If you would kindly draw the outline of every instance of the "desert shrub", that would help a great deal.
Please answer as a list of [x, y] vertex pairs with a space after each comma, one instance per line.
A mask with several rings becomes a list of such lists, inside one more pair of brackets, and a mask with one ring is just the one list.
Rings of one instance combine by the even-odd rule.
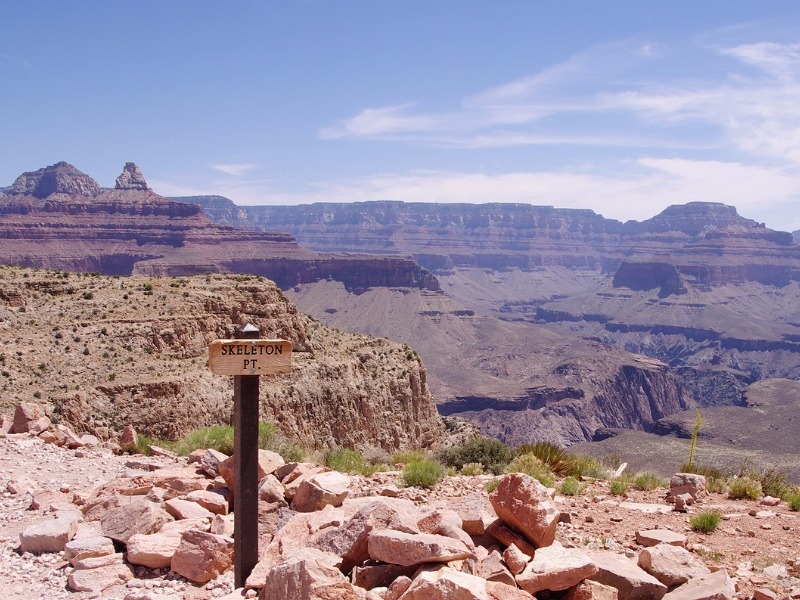
[[690, 520], [690, 527], [695, 531], [705, 533], [711, 533], [718, 527], [721, 517], [720, 513], [712, 510], [713, 511], [706, 511], [693, 516]]
[[365, 465], [364, 457], [358, 452], [349, 448], [337, 448], [329, 450], [325, 453], [324, 460], [325, 466], [339, 472], [353, 474], [360, 473]]
[[150, 437], [144, 434], [138, 434], [136, 444], [123, 448], [123, 451], [133, 454], [140, 454], [148, 456], [152, 454], [150, 447], [154, 445], [156, 446], [165, 447], [165, 445], [162, 440], [158, 440]]
[[480, 463], [467, 463], [461, 467], [461, 475], [473, 476], [482, 475], [484, 472], [483, 465]]
[[732, 499], [758, 499], [763, 496], [760, 482], [749, 477], [745, 476], [736, 478], [730, 481], [728, 495]]
[[719, 468], [708, 465], [693, 463], [685, 463], [680, 467], [680, 472], [702, 475], [706, 478], [706, 488], [709, 492], [724, 493], [727, 491], [727, 486], [728, 474]]
[[650, 491], [664, 487], [668, 487], [668, 482], [662, 477], [656, 474], [649, 472], [644, 472], [642, 473], [637, 473], [633, 478], [632, 485], [635, 489], [643, 491]]
[[478, 436], [461, 445], [441, 450], [437, 453], [436, 458], [445, 465], [454, 467], [460, 470], [466, 463], [480, 463], [486, 471], [496, 474], [502, 473], [504, 468], [514, 457], [514, 452], [505, 444], [495, 439]]
[[582, 477], [602, 478], [604, 475], [604, 468], [600, 461], [592, 456], [580, 454], [576, 455], [571, 454], [568, 459], [570, 464], [570, 475], [577, 478]]
[[565, 496], [574, 496], [578, 494], [580, 490], [580, 483], [575, 477], [569, 476], [562, 481], [560, 487], [560, 493]]
[[533, 454], [547, 466], [549, 470], [558, 475], [566, 476], [572, 473], [572, 465], [569, 456], [565, 450], [556, 444], [549, 442], [541, 441], [534, 444], [523, 444], [516, 449], [517, 455]]
[[233, 455], [234, 449], [234, 430], [232, 426], [214, 426], [196, 429], [192, 431], [175, 444], [175, 452], [181, 455], [187, 455], [193, 451], [199, 449], [213, 449], [229, 456]]
[[627, 479], [619, 478], [611, 481], [609, 485], [609, 490], [612, 495], [622, 495], [626, 494], [629, 489], [630, 484]]
[[788, 475], [783, 471], [774, 466], [768, 466], [759, 473], [758, 477], [762, 490], [763, 494], [778, 498], [785, 499], [791, 493], [793, 488], [788, 479]]
[[425, 459], [425, 452], [422, 450], [408, 450], [395, 453], [391, 458], [392, 464], [408, 464], [415, 461], [420, 461]]
[[445, 474], [445, 467], [437, 462], [423, 459], [412, 461], [406, 465], [403, 471], [403, 480], [406, 486], [416, 486], [424, 488], [432, 488], [444, 478]]
[[787, 502], [791, 511], [800, 511], [800, 492], [794, 492], [796, 493], [789, 494], [786, 499]]
[[536, 479], [546, 487], [552, 487], [554, 480], [553, 474], [545, 463], [532, 453], [528, 453], [518, 456], [505, 467], [505, 473], [524, 473]]
[[486, 482], [486, 483], [484, 487], [487, 493], [490, 493], [496, 490], [499, 485], [500, 481], [500, 478], [496, 478]]

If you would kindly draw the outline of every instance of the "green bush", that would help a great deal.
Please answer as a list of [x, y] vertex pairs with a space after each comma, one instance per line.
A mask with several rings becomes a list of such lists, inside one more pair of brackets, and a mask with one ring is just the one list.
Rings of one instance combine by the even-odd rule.
[[484, 472], [483, 465], [480, 463], [466, 463], [461, 469], [461, 475], [472, 476], [482, 475]]
[[395, 454], [391, 457], [392, 464], [400, 464], [405, 465], [415, 461], [420, 461], [425, 459], [425, 452], [422, 450], [409, 450], [405, 451], [402, 451]]
[[783, 499], [787, 498], [792, 491], [793, 487], [789, 482], [787, 473], [774, 466], [769, 466], [761, 471], [758, 476], [763, 493], [770, 496]]
[[560, 488], [560, 493], [565, 496], [574, 496], [578, 494], [580, 490], [580, 484], [578, 480], [571, 476], [569, 476], [562, 481]]
[[546, 487], [552, 487], [554, 483], [554, 478], [553, 474], [545, 463], [532, 453], [529, 453], [518, 456], [505, 467], [505, 473], [524, 473], [536, 479]]
[[432, 488], [444, 478], [446, 470], [445, 467], [437, 462], [423, 459], [410, 462], [405, 467], [403, 471], [403, 480], [406, 486], [415, 486], [425, 488]]
[[496, 478], [487, 482], [484, 487], [487, 493], [490, 493], [496, 490], [499, 485], [500, 481], [500, 478]]
[[564, 476], [572, 474], [573, 467], [570, 455], [562, 448], [554, 443], [541, 441], [534, 444], [523, 444], [516, 449], [517, 455], [532, 454], [542, 461], [553, 473]]
[[349, 448], [339, 448], [329, 450], [325, 453], [324, 460], [325, 466], [339, 472], [353, 474], [360, 473], [363, 469], [365, 465], [363, 456], [358, 452]]
[[461, 470], [466, 463], [480, 463], [486, 471], [496, 474], [502, 473], [504, 468], [514, 457], [514, 452], [505, 444], [495, 439], [478, 436], [462, 445], [441, 450], [437, 453], [436, 458], [445, 465]]
[[649, 491], [668, 486], [668, 482], [662, 477], [656, 474], [648, 472], [641, 473], [637, 473], [633, 478], [632, 485], [635, 489], [642, 491]]
[[181, 455], [187, 455], [193, 451], [199, 449], [213, 449], [232, 457], [234, 450], [234, 428], [231, 426], [213, 426], [197, 429], [192, 431], [186, 436], [175, 444], [175, 452]]
[[763, 496], [760, 482], [749, 477], [745, 476], [730, 480], [728, 496], [732, 499], [758, 499]]
[[800, 511], [800, 493], [794, 493], [789, 495], [788, 495], [786, 500], [788, 504], [791, 511]]
[[630, 486], [627, 480], [621, 478], [615, 479], [610, 482], [609, 487], [610, 493], [613, 495], [622, 495], [626, 494]]
[[722, 517], [719, 512], [711, 510], [698, 514], [690, 518], [690, 523], [692, 530], [704, 533], [712, 533], [718, 526]]
[[579, 455], [569, 455], [568, 459], [570, 466], [570, 475], [577, 478], [584, 477], [601, 478], [605, 475], [603, 466], [599, 460], [589, 455], [577, 454]]

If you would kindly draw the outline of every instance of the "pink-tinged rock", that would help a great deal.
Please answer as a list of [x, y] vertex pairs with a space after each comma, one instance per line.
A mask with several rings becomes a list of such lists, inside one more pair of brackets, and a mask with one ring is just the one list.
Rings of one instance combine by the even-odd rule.
[[198, 583], [205, 583], [219, 576], [233, 565], [233, 539], [226, 536], [222, 536], [194, 530], [189, 530], [183, 534], [181, 541], [173, 556], [171, 564], [172, 570], [186, 578]]
[[48, 430], [51, 425], [51, 420], [46, 416], [42, 416], [28, 423], [28, 432], [33, 435], [39, 435], [44, 432]]
[[45, 415], [43, 407], [35, 403], [21, 402], [16, 405], [11, 433], [24, 433], [29, 432], [29, 425]]
[[348, 495], [350, 483], [350, 476], [334, 471], [317, 474], [303, 481], [298, 488], [292, 501], [291, 508], [298, 512], [310, 512], [317, 511], [328, 505], [339, 506]]
[[400, 576], [389, 586], [383, 600], [398, 600], [402, 595], [410, 586], [412, 582], [411, 578], [407, 576]]
[[760, 500], [759, 504], [767, 506], [771, 506], [774, 507], [780, 505], [781, 499], [767, 495]]
[[618, 600], [618, 590], [613, 587], [599, 583], [599, 582], [587, 579], [581, 582], [569, 590], [563, 600]]
[[187, 519], [166, 522], [159, 528], [158, 533], [167, 534], [174, 534], [180, 537], [185, 532], [191, 530], [210, 532], [210, 525], [213, 519], [206, 517], [199, 518]]
[[753, 600], [778, 600], [778, 595], [774, 591], [767, 588], [756, 588], [753, 592]]
[[100, 520], [103, 534], [111, 539], [125, 544], [130, 537], [136, 534], [148, 534], [156, 532], [166, 523], [174, 519], [157, 504], [144, 500], [137, 500], [130, 503], [121, 505], [104, 513]]
[[[212, 478], [221, 475], [221, 464], [227, 460], [231, 459], [228, 455], [213, 449], [207, 449], [202, 455], [200, 459], [200, 469]], [[231, 470], [234, 468], [231, 465]]]
[[218, 515], [224, 515], [228, 513], [228, 502], [222, 494], [216, 492], [205, 490], [194, 490], [186, 495], [185, 499], [198, 504], [212, 513]]
[[497, 519], [486, 528], [486, 533], [499, 542], [504, 546], [509, 546], [514, 545], [522, 552], [526, 554], [530, 557], [534, 556], [535, 552], [535, 548], [526, 538], [512, 530], [499, 519]]
[[368, 545], [370, 559], [407, 566], [435, 562], [448, 562], [468, 558], [475, 558], [475, 554], [460, 541], [445, 536], [430, 534], [412, 534], [390, 530], [373, 531], [369, 536]]
[[55, 490], [34, 490], [32, 493], [32, 499], [30, 507], [33, 510], [51, 511], [63, 506], [73, 506], [68, 495]]
[[148, 567], [153, 569], [170, 567], [172, 558], [181, 542], [182, 535], [178, 533], [156, 533], [147, 535], [139, 534], [130, 537], [127, 544], [127, 558], [129, 563]]
[[7, 434], [11, 432], [13, 428], [13, 418], [7, 415], [3, 414], [4, 415], [0, 415], [0, 434]]
[[113, 565], [120, 565], [124, 563], [124, 557], [123, 553], [113, 553], [107, 555], [90, 557], [82, 558], [84, 559], [74, 561], [73, 566], [76, 569], [93, 569]]
[[503, 559], [508, 567], [510, 572], [515, 576], [524, 570], [525, 567], [531, 559], [530, 556], [522, 552], [515, 544], [510, 544], [503, 553]]
[[259, 500], [270, 504], [275, 503], [280, 504], [284, 506], [288, 505], [285, 498], [283, 485], [274, 474], [269, 474], [260, 480], [258, 490]]
[[486, 589], [489, 600], [535, 600], [535, 596], [523, 590], [516, 587], [493, 581], [486, 581]]
[[120, 446], [124, 448], [136, 446], [138, 442], [138, 435], [135, 429], [132, 425], [125, 425], [120, 436], [119, 441]]
[[444, 567], [436, 570], [424, 570], [418, 574], [406, 591], [400, 596], [400, 600], [490, 600], [486, 589], [487, 585], [485, 580], [477, 576], [461, 572], [448, 567]]
[[96, 436], [89, 434], [85, 434], [80, 437], [81, 442], [84, 447], [91, 448], [95, 448], [99, 446], [99, 440]]
[[[268, 474], [274, 473], [277, 469], [285, 464], [284, 459], [277, 453], [268, 450], [258, 449], [258, 476], [259, 481]], [[228, 488], [233, 490], [235, 485], [235, 476], [234, 457], [230, 457], [219, 463], [218, 468], [219, 473], [225, 480]]]
[[729, 600], [735, 597], [735, 589], [732, 581], [725, 570], [722, 569], [718, 571], [705, 576], [692, 579], [670, 592], [663, 597], [667, 600]]
[[46, 443], [58, 446], [62, 446], [65, 444], [66, 440], [65, 436], [57, 430], [48, 429], [41, 432], [38, 437]]
[[68, 427], [59, 424], [58, 429], [65, 435], [65, 446], [70, 449], [74, 449], [83, 448], [84, 444], [80, 437], [72, 430]]
[[[361, 566], [355, 566], [352, 571], [351, 578], [353, 584], [359, 587], [369, 590], [376, 588], [384, 587], [389, 588], [398, 577], [404, 577], [408, 578], [414, 575], [418, 567], [369, 562]], [[347, 568], [343, 566], [340, 570], [347, 572]]]
[[352, 585], [335, 565], [337, 557], [316, 550], [310, 549], [301, 556], [294, 556], [271, 569], [267, 574], [266, 583], [258, 598], [269, 600], [274, 599], [321, 600], [363, 600], [368, 592]]
[[227, 515], [215, 515], [211, 523], [209, 531], [211, 533], [233, 537], [234, 531], [234, 515], [231, 513]]
[[168, 513], [177, 520], [197, 518], [212, 518], [214, 514], [196, 502], [179, 498], [172, 498], [164, 503], [165, 508]]
[[528, 539], [535, 547], [540, 548], [550, 545], [554, 540], [560, 512], [555, 506], [545, 487], [535, 479], [525, 474], [513, 473], [503, 477], [495, 491], [490, 494], [489, 499], [499, 518], [505, 523]]
[[73, 537], [77, 528], [77, 515], [45, 520], [29, 527], [20, 534], [21, 551], [26, 552], [38, 553], [45, 552], [59, 552], [64, 550], [65, 546]]
[[72, 591], [81, 592], [89, 592], [94, 594], [98, 594], [102, 592], [107, 588], [125, 583], [133, 578], [133, 574], [131, 570], [127, 565], [121, 564], [116, 564], [94, 569], [87, 569], [75, 570], [69, 575], [68, 582], [68, 586]]
[[[188, 465], [196, 464], [202, 466], [202, 458], [207, 450], [203, 449], [196, 449], [189, 453], [186, 458], [186, 461]], [[208, 475], [212, 478], [218, 476], [215, 474], [213, 475]]]
[[533, 559], [516, 578], [517, 584], [523, 589], [534, 595], [542, 590], [559, 591], [569, 589], [583, 580], [593, 576], [598, 572], [598, 568], [589, 556], [580, 550], [564, 548], [557, 543], [549, 546], [537, 549]]
[[658, 529], [651, 530], [641, 530], [636, 532], [636, 541], [640, 546], [651, 547], [661, 543], [668, 544], [673, 546], [686, 547], [687, 539], [685, 535], [670, 530]]
[[588, 552], [591, 559], [598, 568], [598, 571], [591, 579], [618, 589], [618, 600], [661, 600], [667, 591], [667, 587], [635, 564], [633, 561], [621, 555], [610, 552]]
[[710, 570], [697, 558], [684, 548], [665, 544], [659, 544], [649, 548], [645, 548], [639, 555], [637, 565], [668, 587], [672, 587], [684, 583], [693, 578], [709, 574]]
[[70, 562], [74, 567], [74, 562], [86, 559], [115, 554], [115, 549], [112, 540], [104, 536], [93, 535], [85, 537], [77, 537], [65, 544], [64, 551], [64, 559]]
[[677, 496], [688, 493], [695, 500], [706, 495], [706, 478], [702, 475], [690, 473], [675, 473], [670, 480], [670, 488], [668, 498]]
[[369, 534], [374, 531], [388, 529], [410, 533], [419, 533], [419, 530], [411, 515], [406, 512], [402, 513], [382, 500], [376, 500], [360, 508], [354, 515], [339, 525], [334, 525], [324, 528], [310, 540], [310, 545], [320, 550], [334, 554], [341, 557], [343, 562], [343, 571], [348, 572], [355, 566], [365, 562], [369, 559], [368, 544]]
[[6, 486], [6, 490], [13, 495], [16, 495], [28, 493], [32, 494], [41, 489], [39, 487], [35, 482], [28, 478], [22, 477], [23, 478], [14, 479], [9, 481]]
[[516, 585], [514, 577], [502, 562], [502, 558], [500, 554], [497, 550], [492, 550], [487, 556], [479, 561], [477, 572], [473, 573], [489, 581], [494, 581], [515, 587]]
[[438, 509], [424, 516], [417, 524], [421, 532], [442, 535], [462, 541], [469, 549], [474, 549], [475, 545], [469, 534], [463, 530], [462, 525], [463, 523], [458, 513], [450, 509]]
[[303, 481], [317, 474], [330, 471], [330, 469], [307, 463], [297, 463], [294, 469], [283, 479], [279, 478], [284, 488], [284, 493], [285, 497], [288, 502], [292, 501], [297, 490]]
[[453, 508], [458, 514], [462, 521], [462, 527], [465, 532], [472, 536], [480, 536], [485, 532], [484, 515], [484, 507], [486, 500], [485, 494], [481, 492], [476, 492], [455, 500], [454, 499]]

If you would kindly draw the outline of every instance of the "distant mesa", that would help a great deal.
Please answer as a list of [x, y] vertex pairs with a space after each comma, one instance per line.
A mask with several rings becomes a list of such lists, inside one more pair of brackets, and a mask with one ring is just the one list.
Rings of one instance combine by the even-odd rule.
[[101, 191], [99, 184], [91, 177], [83, 173], [67, 162], [62, 161], [53, 165], [30, 172], [25, 172], [16, 179], [9, 190], [10, 193], [31, 195], [41, 199], [57, 193], [81, 195], [91, 197], [98, 195]]
[[121, 175], [116, 180], [115, 189], [122, 190], [140, 190], [145, 191], [149, 189], [145, 179], [139, 167], [134, 162], [126, 162]]

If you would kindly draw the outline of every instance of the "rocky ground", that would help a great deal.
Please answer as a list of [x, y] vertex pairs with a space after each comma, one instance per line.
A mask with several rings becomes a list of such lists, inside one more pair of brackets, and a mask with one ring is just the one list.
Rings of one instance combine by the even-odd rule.
[[[557, 539], [567, 546], [588, 549], [602, 548], [633, 556], [641, 550], [635, 539], [637, 530], [668, 529], [688, 536], [687, 547], [712, 570], [724, 568], [735, 582], [738, 598], [751, 598], [756, 589], [770, 590], [779, 598], [800, 598], [800, 513], [791, 512], [784, 503], [769, 508], [754, 501], [733, 501], [715, 493], [697, 501], [689, 513], [675, 512], [664, 500], [665, 488], [649, 492], [630, 491], [627, 496], [612, 496], [605, 481], [586, 481], [577, 497], [556, 497], [556, 506], [566, 515], [558, 526]], [[32, 525], [54, 517], [47, 508], [32, 508], [32, 500], [38, 499], [44, 507], [58, 505], [53, 499], [60, 495], [80, 504], [101, 484], [119, 477], [141, 475], [142, 457], [118, 456], [103, 448], [81, 448], [72, 450], [46, 443], [27, 434], [11, 434], [0, 438], [0, 584], [4, 598], [72, 598], [76, 600], [90, 597], [139, 599], [178, 598], [192, 599], [221, 597], [233, 592], [233, 577], [230, 571], [204, 584], [193, 583], [171, 570], [133, 567], [133, 579], [98, 593], [73, 592], [67, 587], [68, 575], [74, 570], [61, 552], [36, 554], [20, 552], [20, 534]], [[476, 492], [483, 492], [491, 476], [451, 476], [431, 491], [402, 487], [398, 472], [351, 478], [350, 497], [376, 495], [396, 484], [398, 495], [426, 508], [445, 508]], [[718, 510], [725, 516], [721, 526], [711, 534], [694, 533], [689, 526], [690, 514], [712, 509]], [[148, 458], [146, 463], [167, 468], [185, 464], [185, 459]], [[41, 490], [50, 490], [43, 503]]]

